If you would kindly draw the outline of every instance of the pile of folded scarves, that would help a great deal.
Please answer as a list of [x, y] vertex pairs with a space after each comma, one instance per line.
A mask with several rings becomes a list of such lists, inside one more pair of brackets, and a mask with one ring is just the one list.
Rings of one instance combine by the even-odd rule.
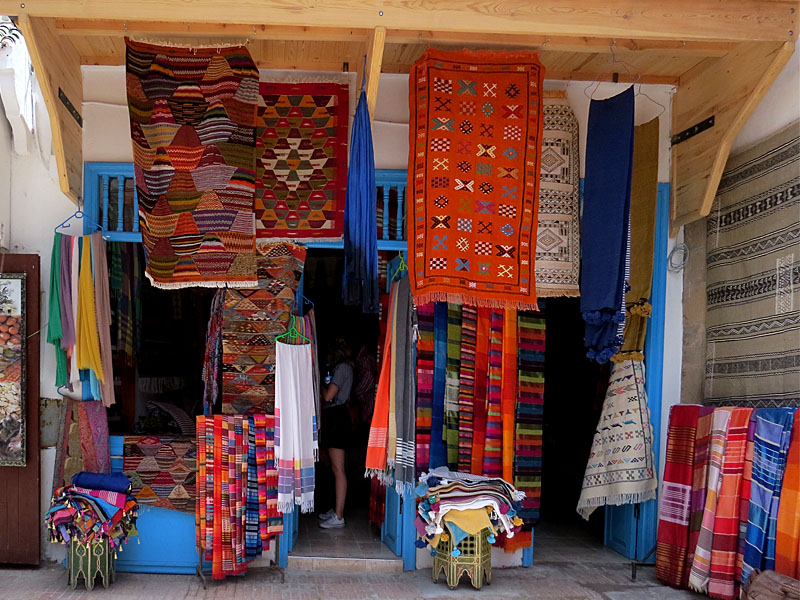
[[459, 543], [470, 535], [477, 535], [488, 529], [488, 541], [494, 544], [499, 534], [510, 538], [521, 529], [523, 522], [517, 514], [525, 494], [502, 479], [452, 472], [443, 467], [422, 475], [415, 491], [423, 500], [418, 506], [418, 517], [415, 523], [419, 536], [416, 546], [422, 548], [429, 544], [435, 549], [441, 541], [446, 541], [452, 536], [453, 547], [452, 556], [460, 556]]
[[122, 544], [127, 542], [128, 536], [136, 534], [137, 505], [135, 497], [128, 494], [130, 487], [130, 480], [121, 473], [103, 474], [83, 472], [74, 475], [71, 485], [61, 487], [55, 490], [46, 518], [51, 541], [69, 544], [71, 540], [75, 539], [84, 544], [107, 539], [114, 551], [121, 549]]

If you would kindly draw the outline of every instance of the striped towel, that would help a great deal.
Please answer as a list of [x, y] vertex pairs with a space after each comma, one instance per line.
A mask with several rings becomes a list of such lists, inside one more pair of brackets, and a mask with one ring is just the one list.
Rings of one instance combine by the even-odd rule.
[[784, 470], [786, 465], [795, 409], [791, 408], [758, 409], [755, 437], [751, 494], [741, 583], [745, 584], [754, 570], [772, 570], [775, 565], [775, 541], [777, 529], [777, 517]]
[[462, 312], [461, 305], [453, 303], [447, 303], [447, 347], [444, 407], [444, 440], [446, 445], [447, 461], [448, 467], [453, 470], [458, 470], [459, 432], [459, 400], [460, 384], [459, 380], [461, 356]]
[[711, 433], [710, 452], [707, 480], [707, 493], [699, 537], [689, 576], [689, 587], [700, 593], [706, 593], [708, 588], [711, 559], [713, 532], [722, 475], [722, 468], [726, 446], [727, 433], [733, 408], [717, 408], [714, 413]]
[[434, 352], [434, 303], [417, 306], [418, 326], [417, 357], [417, 397], [416, 420], [416, 447], [415, 458], [417, 475], [429, 470], [430, 458], [431, 428], [433, 397]]

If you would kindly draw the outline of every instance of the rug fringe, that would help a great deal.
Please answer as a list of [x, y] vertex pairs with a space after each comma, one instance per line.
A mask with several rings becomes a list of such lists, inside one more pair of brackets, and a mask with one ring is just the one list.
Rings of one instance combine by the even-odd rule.
[[538, 311], [538, 306], [535, 301], [531, 302], [482, 298], [478, 298], [465, 294], [440, 291], [419, 293], [414, 296], [414, 301], [417, 306], [434, 302], [448, 302], [470, 306], [501, 309], [513, 309], [527, 311]]
[[577, 507], [577, 511], [585, 520], [589, 520], [589, 518], [596, 508], [607, 505], [619, 506], [620, 505], [641, 503], [650, 500], [656, 499], [657, 493], [657, 488], [640, 492], [626, 493], [618, 494], [610, 496], [600, 496], [586, 499]]
[[191, 288], [195, 287], [214, 288], [254, 288], [258, 287], [258, 281], [205, 281], [175, 282], [169, 283], [156, 281], [149, 272], [145, 271], [145, 275], [153, 287], [160, 289], [164, 289], [169, 290]]
[[572, 290], [543, 290], [537, 287], [537, 298], [546, 298], [569, 297], [580, 297], [580, 289]]

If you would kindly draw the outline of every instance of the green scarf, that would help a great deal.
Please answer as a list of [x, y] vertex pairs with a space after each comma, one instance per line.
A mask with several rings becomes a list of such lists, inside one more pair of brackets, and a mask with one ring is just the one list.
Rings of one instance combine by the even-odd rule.
[[63, 334], [61, 319], [61, 300], [60, 279], [61, 257], [61, 233], [55, 233], [51, 256], [50, 275], [50, 289], [47, 338], [47, 342], [54, 345], [55, 349], [57, 367], [55, 383], [57, 387], [68, 385], [68, 374], [66, 350], [61, 347], [61, 341]]

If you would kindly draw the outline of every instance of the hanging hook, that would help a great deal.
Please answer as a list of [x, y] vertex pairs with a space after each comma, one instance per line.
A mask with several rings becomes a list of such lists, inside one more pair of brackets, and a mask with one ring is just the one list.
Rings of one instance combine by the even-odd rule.
[[547, 36], [544, 41], [540, 47], [540, 51], [544, 51], [546, 47], [550, 42], [551, 41], [551, 37], [549, 36]]

